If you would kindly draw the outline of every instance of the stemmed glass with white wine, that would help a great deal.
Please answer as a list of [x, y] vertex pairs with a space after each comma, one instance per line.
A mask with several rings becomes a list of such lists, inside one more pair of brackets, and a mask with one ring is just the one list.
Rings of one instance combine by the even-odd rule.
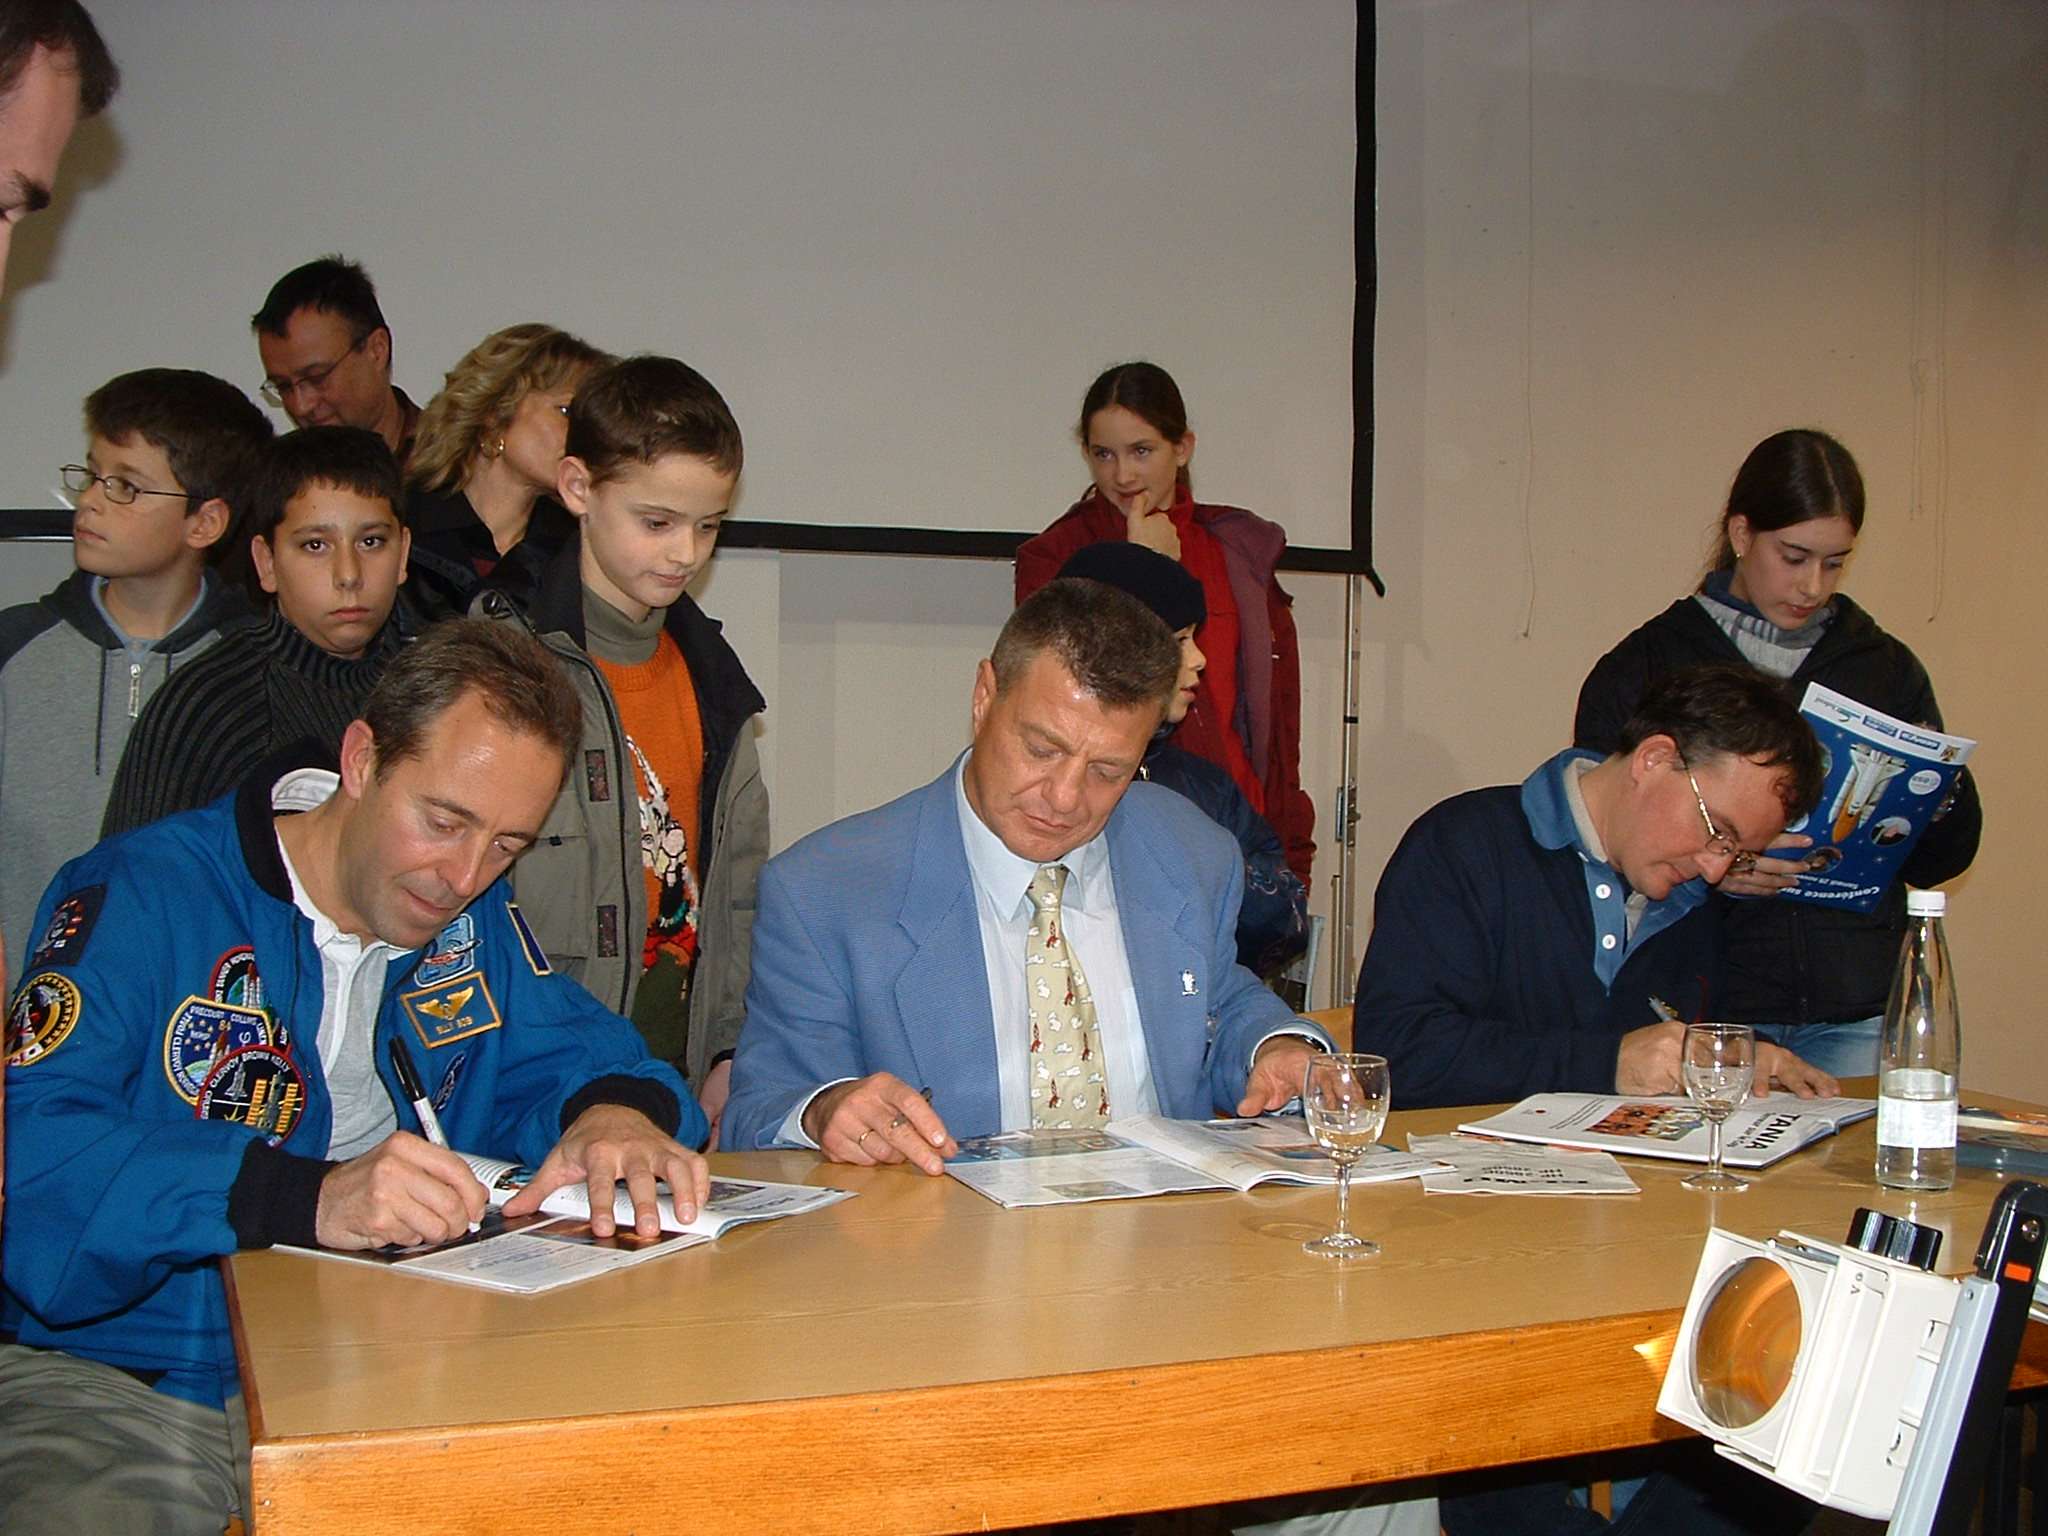
[[1755, 1035], [1751, 1026], [1725, 1023], [1693, 1023], [1686, 1026], [1682, 1044], [1682, 1078], [1687, 1097], [1699, 1108], [1711, 1127], [1708, 1167], [1680, 1181], [1686, 1188], [1716, 1192], [1734, 1192], [1749, 1188], [1748, 1180], [1723, 1169], [1723, 1124], [1751, 1095], [1755, 1070]]
[[1315, 1142], [1328, 1153], [1337, 1170], [1337, 1225], [1334, 1231], [1303, 1243], [1306, 1252], [1332, 1258], [1362, 1258], [1378, 1254], [1379, 1244], [1350, 1231], [1348, 1224], [1348, 1195], [1352, 1168], [1378, 1140], [1390, 1107], [1389, 1065], [1383, 1056], [1358, 1053], [1320, 1053], [1312, 1056], [1305, 1071], [1302, 1099], [1307, 1126]]

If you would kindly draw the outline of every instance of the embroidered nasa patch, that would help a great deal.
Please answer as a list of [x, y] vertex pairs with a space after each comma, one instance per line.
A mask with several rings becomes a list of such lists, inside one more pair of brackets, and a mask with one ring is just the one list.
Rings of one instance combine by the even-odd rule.
[[259, 1009], [189, 995], [174, 1012], [165, 1029], [162, 1065], [173, 1088], [187, 1103], [196, 1104], [204, 1084], [218, 1062], [230, 1054], [254, 1046], [275, 1046], [267, 1016]]
[[263, 984], [256, 968], [253, 947], [245, 945], [230, 949], [218, 958], [211, 974], [208, 994], [214, 1001], [259, 1010], [264, 1008]]
[[533, 933], [517, 903], [507, 901], [505, 909], [513, 924], [516, 936], [527, 961], [534, 974], [543, 976], [551, 974], [552, 968], [544, 950]]
[[291, 1134], [305, 1111], [305, 1087], [302, 1072], [289, 1056], [269, 1046], [251, 1046], [225, 1055], [206, 1078], [197, 1099], [196, 1118], [242, 1125], [262, 1133], [271, 1146], [279, 1145]]
[[474, 952], [479, 942], [471, 913], [463, 912], [456, 917], [429, 946], [414, 973], [413, 984], [417, 987], [434, 987], [463, 975], [475, 969]]
[[8, 1066], [26, 1067], [48, 1056], [69, 1037], [82, 1015], [82, 997], [76, 984], [67, 976], [54, 972], [46, 972], [29, 977], [16, 992], [9, 1014], [6, 1041]]
[[105, 884], [94, 884], [67, 895], [56, 904], [29, 961], [29, 969], [36, 970], [50, 965], [75, 963], [81, 957], [104, 900], [106, 889]]
[[400, 994], [400, 1000], [423, 1044], [430, 1049], [499, 1027], [502, 1021], [483, 974], [476, 972], [438, 987], [423, 988]]

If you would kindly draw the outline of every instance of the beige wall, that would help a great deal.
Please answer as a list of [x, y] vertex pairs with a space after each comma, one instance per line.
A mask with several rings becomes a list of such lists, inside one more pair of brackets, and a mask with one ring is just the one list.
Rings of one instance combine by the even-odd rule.
[[1951, 727], [1980, 737], [1986, 850], [1956, 890], [1950, 923], [1964, 1009], [1965, 1084], [2048, 1097], [2048, 1037], [2034, 1008], [2042, 941], [2033, 889], [2048, 847], [2025, 777], [2048, 746], [2037, 667], [2042, 646], [2020, 615], [2048, 548], [2042, 515], [2048, 474], [2048, 8], [2021, 5], [1402, 4], [1382, 7], [1377, 528], [1390, 597], [1366, 614], [1368, 784], [1360, 863], [1377, 870], [1410, 818], [1448, 792], [1517, 778], [1566, 736], [1579, 681], [1600, 652], [1691, 584], [1734, 467], [1758, 437], [1788, 424], [1830, 427], [1859, 455], [1869, 488], [1868, 523], [1845, 586], [1928, 664]]

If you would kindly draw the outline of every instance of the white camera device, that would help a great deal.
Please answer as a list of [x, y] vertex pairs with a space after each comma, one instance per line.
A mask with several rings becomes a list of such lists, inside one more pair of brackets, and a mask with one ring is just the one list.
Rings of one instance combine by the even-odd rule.
[[1784, 1232], [1764, 1243], [1715, 1228], [1707, 1238], [1658, 1401], [1658, 1411], [1714, 1439], [1718, 1452], [1814, 1500], [1869, 1518], [1890, 1519], [1915, 1447], [1962, 1292], [1961, 1282], [1858, 1249]]

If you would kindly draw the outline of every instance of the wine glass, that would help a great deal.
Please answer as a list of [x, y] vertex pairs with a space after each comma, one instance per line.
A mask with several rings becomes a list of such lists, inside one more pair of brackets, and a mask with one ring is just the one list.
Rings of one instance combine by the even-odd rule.
[[1682, 1044], [1682, 1078], [1688, 1098], [1699, 1107], [1711, 1128], [1708, 1167], [1682, 1180], [1683, 1187], [1714, 1192], [1735, 1192], [1749, 1188], [1748, 1180], [1723, 1169], [1723, 1123], [1752, 1093], [1755, 1070], [1755, 1036], [1751, 1026], [1720, 1023], [1687, 1024]]
[[1341, 1259], [1371, 1257], [1380, 1251], [1378, 1243], [1350, 1232], [1348, 1225], [1348, 1193], [1352, 1166], [1377, 1142], [1390, 1107], [1390, 1080], [1387, 1059], [1377, 1055], [1354, 1053], [1322, 1053], [1312, 1056], [1306, 1068], [1302, 1099], [1307, 1126], [1316, 1143], [1325, 1150], [1337, 1169], [1337, 1224], [1334, 1232], [1306, 1241], [1304, 1251], [1321, 1256]]

